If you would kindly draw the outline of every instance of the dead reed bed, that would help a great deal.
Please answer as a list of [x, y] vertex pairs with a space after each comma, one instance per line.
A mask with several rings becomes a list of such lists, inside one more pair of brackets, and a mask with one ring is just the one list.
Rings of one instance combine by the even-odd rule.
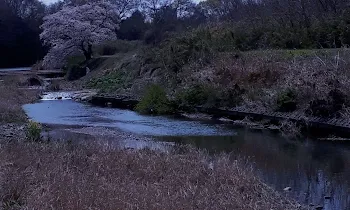
[[1, 82], [0, 83], [0, 123], [18, 122], [22, 122], [26, 121], [26, 116], [21, 106], [24, 104], [34, 102], [38, 97], [38, 90], [26, 90], [18, 88], [21, 81], [21, 77], [9, 76], [8, 77], [0, 78]]
[[255, 110], [266, 110], [273, 111], [277, 109], [277, 99], [288, 91], [292, 91], [296, 96], [295, 101], [297, 105], [297, 111], [304, 112], [309, 106], [311, 101], [322, 100], [330, 102], [331, 95], [330, 94], [332, 90], [336, 90], [344, 95], [347, 99], [343, 106], [348, 106], [350, 78], [350, 50], [345, 48], [343, 49], [319, 50], [268, 50], [228, 53], [218, 53], [209, 64], [203, 66], [195, 64], [191, 65], [182, 72], [179, 77], [183, 78], [184, 85], [195, 84], [204, 84], [220, 90], [227, 89], [235, 89], [237, 86], [244, 90], [242, 97], [243, 99], [241, 106]]
[[225, 154], [211, 159], [204, 153], [193, 149], [187, 148], [166, 153], [158, 151], [144, 150], [119, 150], [109, 146], [90, 142], [81, 144], [57, 143], [44, 144], [17, 141], [1, 144], [0, 155], [1, 162], [0, 167], [0, 196], [3, 209], [144, 209], [261, 209], [303, 209], [300, 205], [282, 196], [256, 178], [249, 167], [239, 160], [232, 161]]

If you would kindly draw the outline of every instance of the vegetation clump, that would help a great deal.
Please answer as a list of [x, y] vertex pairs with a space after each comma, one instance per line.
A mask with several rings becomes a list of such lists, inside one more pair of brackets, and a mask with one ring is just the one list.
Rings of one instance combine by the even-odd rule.
[[38, 90], [32, 89], [34, 90], [24, 90], [17, 87], [21, 82], [21, 78], [14, 76], [10, 76], [6, 77], [3, 77], [4, 81], [0, 83], [0, 123], [22, 123], [27, 121], [27, 117], [22, 109], [22, 105], [29, 103], [31, 103], [39, 98], [39, 94]]
[[327, 99], [316, 99], [311, 101], [307, 110], [306, 109], [306, 114], [319, 117], [339, 117], [340, 115], [341, 110], [347, 105], [346, 96], [343, 92], [338, 89], [334, 89], [329, 92], [328, 97]]
[[41, 124], [31, 121], [30, 121], [27, 126], [26, 131], [26, 136], [27, 140], [33, 142], [37, 142], [41, 141], [42, 137], [41, 135], [42, 129], [42, 128]]
[[174, 112], [173, 107], [171, 103], [168, 99], [165, 90], [161, 87], [157, 85], [151, 85], [147, 90], [145, 95], [137, 105], [135, 109], [139, 112], [143, 114], [157, 114], [155, 115], [170, 114]]
[[[178, 104], [180, 108], [183, 107], [187, 107], [185, 106], [192, 107], [207, 104], [207, 103], [210, 98], [214, 93], [209, 88], [202, 85], [195, 85], [178, 93], [176, 97], [177, 104]], [[214, 101], [216, 97], [214, 95], [213, 99]]]
[[102, 77], [96, 78], [91, 79], [88, 83], [88, 87], [92, 88], [96, 88], [103, 92], [111, 92], [115, 91], [119, 88], [122, 87], [125, 82], [125, 78], [123, 73], [119, 71], [114, 71]]
[[177, 105], [178, 109], [183, 110], [191, 111], [197, 106], [202, 106], [210, 108], [219, 107], [233, 107], [239, 105], [242, 101], [242, 95], [245, 91], [237, 85], [230, 88], [224, 90], [220, 90], [217, 88], [210, 86], [202, 85], [198, 84], [193, 86], [188, 88], [189, 89], [180, 90], [175, 97], [175, 102]]
[[72, 67], [68, 69], [68, 71], [66, 75], [66, 77], [68, 81], [72, 81], [77, 80], [86, 75], [86, 68], [82, 67], [84, 66], [79, 65], [76, 65], [72, 66]]
[[296, 110], [297, 108], [297, 95], [295, 91], [291, 89], [289, 89], [280, 93], [277, 98], [277, 110], [283, 112], [292, 112]]

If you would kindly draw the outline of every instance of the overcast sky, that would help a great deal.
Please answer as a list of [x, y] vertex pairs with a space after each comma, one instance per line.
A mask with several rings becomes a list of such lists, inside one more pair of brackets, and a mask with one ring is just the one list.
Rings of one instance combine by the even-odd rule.
[[[49, 4], [59, 1], [60, 0], [39, 0], [42, 2], [48, 5]], [[201, 0], [193, 0], [196, 2], [203, 1]]]
[[59, 0], [39, 0], [42, 2], [46, 4], [50, 4], [58, 1]]

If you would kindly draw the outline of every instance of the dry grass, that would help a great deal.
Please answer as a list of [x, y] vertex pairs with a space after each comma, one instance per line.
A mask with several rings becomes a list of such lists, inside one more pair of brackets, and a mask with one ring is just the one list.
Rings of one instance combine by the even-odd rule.
[[275, 110], [277, 97], [279, 93], [288, 89], [292, 89], [296, 91], [297, 95], [298, 109], [303, 112], [308, 106], [310, 101], [316, 99], [328, 99], [328, 95], [331, 90], [336, 89], [341, 90], [349, 99], [350, 95], [349, 87], [350, 85], [350, 51], [347, 49], [336, 49], [332, 50], [273, 50], [244, 52], [239, 54], [235, 53], [218, 53], [212, 61], [210, 65], [202, 66], [195, 63], [190, 65], [182, 72], [180, 77], [184, 78], [182, 86], [188, 85], [192, 83], [209, 84], [219, 89], [221, 88], [228, 89], [238, 85], [246, 90], [243, 96], [244, 101], [242, 105], [254, 110], [258, 109], [263, 110]]
[[1, 83], [0, 81], [0, 123], [19, 122], [23, 122], [27, 119], [25, 114], [21, 107], [23, 104], [30, 103], [34, 101], [38, 98], [38, 90], [27, 90], [19, 89], [18, 87], [22, 79], [18, 77], [5, 77]]
[[[302, 209], [300, 205], [282, 196], [257, 179], [250, 168], [241, 161], [232, 161], [225, 154], [214, 158], [195, 150], [186, 148], [165, 153], [159, 151], [141, 150], [120, 150], [108, 145], [95, 142], [75, 143], [36, 143], [15, 139], [8, 141], [0, 140], [0, 209], [146, 209], [262, 209]], [[7, 80], [1, 85], [0, 118], [2, 123], [15, 120], [22, 120], [26, 117], [21, 109], [21, 104], [30, 102], [35, 94], [17, 89], [16, 80]], [[17, 130], [18, 134], [25, 130]]]
[[190, 149], [167, 153], [147, 150], [137, 151], [114, 149], [106, 145], [86, 144], [74, 145], [65, 143], [57, 144], [41, 144], [17, 142], [15, 143], [1, 144], [0, 157], [1, 187], [0, 192], [3, 208], [8, 209], [262, 209], [301, 209], [301, 206], [284, 198], [257, 179], [249, 168], [236, 161], [229, 160], [227, 156], [216, 157], [209, 162], [209, 158], [203, 153]]

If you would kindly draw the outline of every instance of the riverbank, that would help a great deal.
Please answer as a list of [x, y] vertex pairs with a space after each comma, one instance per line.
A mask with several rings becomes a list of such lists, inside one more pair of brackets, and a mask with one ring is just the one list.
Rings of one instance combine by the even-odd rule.
[[41, 209], [53, 208], [58, 209], [136, 209], [208, 209], [268, 209], [303, 209], [300, 205], [285, 198], [257, 179], [243, 162], [230, 160], [224, 156], [209, 160], [207, 156], [201, 152], [190, 149], [165, 153], [147, 150], [119, 150], [107, 145], [102, 145], [96, 142], [87, 142], [76, 145], [67, 143], [38, 144], [34, 143], [16, 142], [1, 145], [0, 156], [3, 161], [0, 168], [2, 174], [1, 195], [4, 207], [16, 208]]
[[[225, 155], [213, 158], [200, 151], [188, 148], [165, 151], [143, 149], [139, 150], [121, 149], [103, 140], [108, 137], [117, 142], [134, 138], [135, 141], [145, 139], [114, 130], [102, 131], [95, 128], [71, 128], [72, 133], [81, 133], [85, 137], [76, 142], [71, 140], [59, 141], [27, 142], [26, 137], [26, 127], [27, 119], [20, 105], [36, 100], [37, 93], [31, 94], [24, 89], [18, 90], [15, 82], [7, 79], [0, 91], [0, 95], [3, 100], [1, 107], [2, 118], [1, 123], [2, 134], [0, 138], [0, 171], [2, 175], [0, 181], [0, 196], [3, 208], [16, 209], [44, 209], [48, 208], [67, 209], [113, 209], [117, 208], [126, 209], [138, 208], [143, 209], [193, 209], [197, 208], [204, 209], [208, 208], [215, 209], [302, 209], [302, 206], [281, 195], [263, 183], [254, 174], [243, 160], [232, 161]], [[16, 123], [10, 123], [15, 119]]]
[[[220, 112], [240, 113], [246, 114], [241, 120], [246, 116], [255, 120], [251, 115], [271, 119], [274, 123], [270, 124], [279, 127], [286, 123], [291, 124], [296, 124], [294, 131], [299, 127], [306, 129], [310, 127], [333, 127], [341, 131], [348, 127], [349, 121], [350, 93], [347, 88], [349, 79], [348, 67], [350, 54], [348, 49], [302, 50], [265, 50], [241, 52], [233, 51], [225, 52], [215, 51], [215, 55], [203, 55], [205, 60], [188, 58], [191, 56], [182, 56], [168, 49], [169, 42], [165, 42], [157, 46], [146, 46], [142, 43], [134, 44], [128, 51], [110, 56], [97, 55], [95, 59], [84, 65], [89, 67], [89, 74], [77, 80], [62, 83], [62, 90], [93, 88], [98, 90], [98, 97], [111, 99], [125, 96], [132, 100], [145, 100], [149, 94], [157, 99], [149, 99], [139, 110], [143, 113], [160, 114], [155, 107], [161, 108], [161, 112], [169, 113], [176, 112], [197, 112], [199, 107], [204, 110], [216, 110]], [[180, 38], [173, 37], [169, 40], [180, 42]], [[155, 86], [159, 87], [156, 92], [149, 91]], [[338, 135], [336, 131], [330, 135]], [[162, 96], [156, 95], [163, 91]], [[165, 60], [161, 55], [167, 55]], [[169, 67], [176, 67], [176, 71]], [[123, 42], [126, 46], [129, 42]], [[343, 137], [349, 137], [346, 133]]]
[[18, 88], [21, 79], [16, 76], [6, 76], [1, 78], [3, 80], [0, 84], [0, 124], [9, 123], [15, 123], [22, 124], [26, 122], [27, 118], [21, 106], [27, 103], [31, 103], [39, 99], [39, 91], [34, 89], [28, 90], [30, 89], [22, 89]]

